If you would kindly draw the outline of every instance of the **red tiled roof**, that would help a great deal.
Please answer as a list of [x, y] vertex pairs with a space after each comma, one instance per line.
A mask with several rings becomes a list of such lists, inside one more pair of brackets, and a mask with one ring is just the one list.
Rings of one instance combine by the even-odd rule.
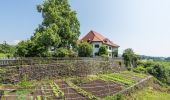
[[115, 47], [120, 47], [116, 44], [115, 44], [111, 41], [100, 34], [94, 31], [90, 31], [87, 35], [82, 38], [81, 41], [92, 43], [90, 42], [102, 42], [104, 44], [109, 45]]

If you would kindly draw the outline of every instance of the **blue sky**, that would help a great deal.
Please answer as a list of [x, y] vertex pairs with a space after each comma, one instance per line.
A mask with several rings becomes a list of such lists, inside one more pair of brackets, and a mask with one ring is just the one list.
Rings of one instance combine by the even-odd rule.
[[[97, 31], [114, 42], [121, 46], [120, 49], [120, 53], [127, 48], [133, 48], [135, 52], [139, 54], [143, 54], [153, 56], [170, 56], [170, 45], [169, 47], [170, 39], [170, 0], [69, 0], [70, 3], [73, 10], [77, 11], [77, 15], [81, 25], [81, 37], [83, 36], [91, 30]], [[42, 3], [42, 0], [2, 0], [0, 3], [0, 42], [5, 40], [11, 43], [15, 43], [20, 40], [24, 40], [29, 38], [33, 33], [36, 27], [42, 22], [42, 18], [40, 14], [36, 11], [36, 5]]]

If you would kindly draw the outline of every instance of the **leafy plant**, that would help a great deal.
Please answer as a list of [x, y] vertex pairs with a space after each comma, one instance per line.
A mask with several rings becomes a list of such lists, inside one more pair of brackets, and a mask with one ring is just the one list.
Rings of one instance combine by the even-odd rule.
[[85, 91], [73, 83], [68, 79], [67, 78], [66, 82], [68, 85], [80, 94], [85, 97], [87, 97], [91, 100], [99, 100], [101, 99], [97, 97], [88, 92]]
[[33, 86], [34, 85], [30, 82], [25, 80], [23, 80], [19, 82], [19, 86], [25, 89], [32, 88]]
[[56, 97], [62, 99], [60, 98], [64, 98], [64, 92], [62, 92], [58, 85], [56, 83], [52, 82], [51, 84], [50, 82], [51, 89], [52, 87], [53, 92]]
[[41, 100], [41, 96], [37, 96], [37, 99], [35, 100]]

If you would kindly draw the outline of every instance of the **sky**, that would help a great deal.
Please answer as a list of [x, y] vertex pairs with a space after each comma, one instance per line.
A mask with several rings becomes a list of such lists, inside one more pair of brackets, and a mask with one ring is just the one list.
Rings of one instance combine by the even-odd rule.
[[[170, 0], [69, 0], [72, 9], [77, 12], [77, 16], [80, 22], [81, 34], [80, 38], [87, 34], [91, 29], [103, 35], [111, 40], [116, 44], [120, 45], [120, 53], [122, 53], [124, 49], [128, 48], [132, 48], [137, 54], [152, 56], [163, 56], [165, 57], [170, 56], [170, 5]], [[37, 27], [42, 22], [42, 18], [41, 14], [37, 12], [36, 7], [37, 4], [41, 4], [43, 0], [2, 0], [0, 3], [0, 42], [6, 41], [11, 44], [15, 44], [19, 41], [29, 39], [32, 34]]]

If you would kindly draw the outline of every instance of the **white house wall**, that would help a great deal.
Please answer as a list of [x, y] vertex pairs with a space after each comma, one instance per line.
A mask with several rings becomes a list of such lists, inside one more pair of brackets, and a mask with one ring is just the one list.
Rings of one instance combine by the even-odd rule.
[[[91, 44], [93, 47], [93, 57], [97, 57], [95, 55], [95, 53], [99, 52], [99, 49], [103, 44], [101, 43], [103, 42], [92, 42]], [[104, 45], [108, 47], [108, 50], [109, 54], [108, 52], [108, 57], [112, 58], [113, 57], [112, 52], [113, 52], [119, 48], [113, 48], [112, 46], [106, 45]], [[95, 44], [96, 46], [98, 43], [99, 47], [99, 48], [95, 48]], [[111, 49], [110, 51], [109, 47], [111, 47]]]

